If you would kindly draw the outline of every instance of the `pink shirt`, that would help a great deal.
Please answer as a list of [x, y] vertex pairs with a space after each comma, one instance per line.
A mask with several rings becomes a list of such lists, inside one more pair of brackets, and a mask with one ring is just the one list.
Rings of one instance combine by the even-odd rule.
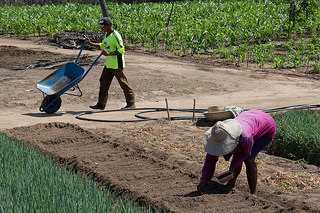
[[251, 154], [251, 151], [254, 143], [262, 136], [266, 134], [273, 140], [275, 135], [276, 129], [276, 125], [274, 119], [268, 114], [259, 110], [250, 110], [242, 113], [234, 119], [241, 123], [242, 128], [242, 132], [240, 136], [238, 144], [233, 152], [238, 153], [234, 159], [233, 157], [232, 165], [236, 168], [240, 166], [242, 162], [248, 158]]
[[[274, 140], [275, 133], [276, 129], [276, 125], [272, 117], [268, 114], [259, 110], [249, 110], [242, 113], [237, 117], [235, 119], [241, 124], [242, 128], [242, 132], [240, 136], [238, 144], [233, 152], [238, 154], [233, 156], [231, 164], [237, 169], [242, 163], [245, 160], [251, 155], [252, 148], [255, 142], [261, 137], [266, 134], [273, 140]], [[213, 176], [215, 170], [215, 166], [219, 156], [214, 156], [207, 153], [204, 165], [202, 170], [202, 174], [201, 181], [207, 184]]]

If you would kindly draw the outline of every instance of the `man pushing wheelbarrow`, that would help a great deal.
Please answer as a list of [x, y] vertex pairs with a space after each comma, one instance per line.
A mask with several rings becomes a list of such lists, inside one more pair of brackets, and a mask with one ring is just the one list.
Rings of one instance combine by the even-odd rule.
[[123, 43], [122, 37], [112, 26], [112, 21], [107, 17], [103, 17], [98, 26], [105, 32], [105, 36], [102, 43], [95, 43], [91, 42], [88, 38], [85, 39], [86, 43], [94, 47], [102, 50], [101, 54], [106, 56], [105, 65], [100, 78], [100, 85], [99, 96], [97, 104], [93, 106], [90, 106], [90, 108], [95, 109], [104, 110], [106, 106], [108, 97], [108, 91], [114, 76], [116, 77], [125, 95], [127, 105], [122, 109], [135, 108], [134, 92], [128, 81], [126, 76], [123, 70], [125, 66], [124, 55], [125, 49]]
[[[108, 96], [108, 91], [114, 76], [115, 76], [124, 92], [127, 104], [123, 109], [135, 108], [134, 93], [128, 82], [127, 78], [123, 71], [125, 66], [124, 57], [124, 47], [122, 39], [119, 33], [113, 29], [112, 22], [109, 18], [105, 17], [100, 22], [99, 26], [105, 33], [104, 40], [100, 43], [94, 43], [89, 40], [91, 39], [85, 39], [86, 42], [82, 45], [81, 49], [75, 62], [70, 62], [66, 64], [53, 73], [48, 76], [37, 84], [37, 88], [43, 93], [44, 98], [40, 107], [39, 110], [51, 114], [59, 110], [62, 101], [60, 96], [70, 89], [72, 90], [79, 89], [80, 94], [76, 96], [82, 96], [82, 92], [78, 84], [89, 72], [94, 65], [102, 55], [106, 56], [106, 60], [104, 68], [100, 78], [100, 87], [98, 103], [90, 108], [104, 110], [106, 105]], [[96, 59], [87, 71], [78, 65], [77, 62], [86, 43], [102, 50], [101, 54]]]

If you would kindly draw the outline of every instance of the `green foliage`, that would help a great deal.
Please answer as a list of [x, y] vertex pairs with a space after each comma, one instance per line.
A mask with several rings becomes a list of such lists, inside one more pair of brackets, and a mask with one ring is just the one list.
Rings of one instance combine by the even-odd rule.
[[86, 5], [76, 4], [67, 4], [65, 5], [46, 5], [42, 6], [36, 5], [22, 7], [10, 6], [0, 7], [0, 11], [1, 15], [0, 20], [0, 31], [4, 33], [10, 33], [26, 35], [39, 35], [43, 34], [50, 35], [65, 30], [93, 30], [98, 31], [97, 24], [97, 18], [100, 12], [97, 6], [86, 7]]
[[[170, 24], [170, 37], [180, 40], [180, 43], [173, 43], [172, 45], [177, 45], [184, 48], [188, 47], [191, 51], [195, 49], [196, 52], [210, 48], [215, 47], [220, 43], [234, 45], [247, 41], [259, 41], [264, 42], [276, 38], [280, 38], [283, 33], [283, 27], [287, 15], [283, 13], [287, 6], [286, 4], [277, 4], [269, 1], [230, 1], [194, 1], [176, 2]], [[4, 22], [1, 22], [1, 31], [23, 34], [42, 33], [51, 34], [63, 30], [72, 29], [97, 30], [96, 26], [97, 22], [101, 16], [99, 5], [90, 5], [72, 4], [70, 3], [65, 5], [54, 5], [17, 7], [9, 6], [1, 7], [1, 14], [4, 14]], [[118, 30], [127, 37], [129, 41], [136, 42], [145, 42], [146, 38], [155, 42], [164, 41], [166, 33], [166, 21], [170, 11], [170, 3], [150, 3], [130, 4], [107, 2], [107, 7], [112, 8], [110, 16], [114, 20]]]
[[302, 162], [316, 165], [320, 167], [320, 114], [316, 112], [312, 111], [305, 111], [296, 111], [282, 112], [274, 114], [273, 117], [275, 120], [277, 127], [275, 141], [268, 145], [267, 150], [273, 154], [288, 158]]
[[317, 10], [317, 7], [319, 7], [318, 2], [317, 0], [294, 0], [296, 3], [298, 8], [297, 11], [297, 15], [301, 17], [299, 18], [302, 19], [304, 21], [306, 21], [313, 18], [314, 15]]
[[[167, 22], [171, 9], [171, 3], [135, 3], [129, 4], [106, 1], [110, 16], [114, 23], [114, 27], [119, 31], [125, 41], [132, 44], [144, 46], [153, 49], [164, 49], [179, 55], [190, 54], [188, 55], [206, 54], [215, 57], [225, 58], [229, 61], [237, 63], [253, 62], [263, 69], [267, 63], [278, 69], [307, 67], [306, 72], [318, 73], [320, 69], [319, 60], [320, 53], [319, 46], [320, 20], [320, 9], [318, 3], [314, 0], [295, 0], [297, 7], [296, 13], [299, 14], [295, 26], [288, 22], [289, 16], [288, 11], [290, 7], [289, 1], [265, 0], [229, 0], [225, 1], [217, 0], [196, 0], [192, 1], [175, 2], [173, 12], [167, 29]], [[74, 3], [68, 3], [63, 5], [55, 4], [40, 6], [36, 5], [20, 7], [8, 6], [0, 6], [0, 33], [8, 33], [28, 35], [52, 35], [64, 30], [82, 30], [99, 32], [97, 24], [101, 16], [101, 10], [99, 5], [85, 5]], [[284, 42], [284, 46], [276, 46], [276, 41]], [[312, 42], [306, 42], [301, 38], [306, 38]], [[285, 49], [287, 45], [292, 45], [287, 51]], [[297, 39], [302, 40], [298, 43]]]
[[79, 174], [73, 174], [65, 168], [61, 169], [50, 159], [40, 154], [33, 149], [28, 148], [19, 142], [14, 142], [1, 133], [0, 135], [0, 212], [85, 212], [83, 213], [93, 212], [152, 212], [150, 210], [140, 208], [128, 199], [119, 200], [108, 188], [98, 188], [94, 182]]

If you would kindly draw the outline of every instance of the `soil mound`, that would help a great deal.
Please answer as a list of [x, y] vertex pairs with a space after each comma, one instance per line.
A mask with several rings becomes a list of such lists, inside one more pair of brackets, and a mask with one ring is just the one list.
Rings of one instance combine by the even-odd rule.
[[[99, 33], [84, 31], [62, 31], [62, 32], [55, 34], [52, 41], [56, 45], [66, 49], [76, 49], [81, 47], [81, 46], [84, 42], [84, 38], [90, 38], [91, 41], [97, 43], [102, 41], [104, 36], [104, 33]], [[86, 45], [85, 49], [95, 49], [91, 47], [90, 46]]]
[[[68, 49], [80, 49], [83, 43], [85, 38], [89, 38], [92, 42], [99, 43], [104, 39], [104, 37], [105, 33], [101, 32], [101, 33], [85, 31], [68, 30], [70, 31], [63, 31], [54, 35], [52, 39], [49, 39], [49, 44], [52, 45], [57, 46], [61, 48]], [[83, 48], [90, 50], [96, 50], [95, 48], [88, 45], [87, 45]], [[127, 46], [125, 43], [125, 46], [126, 50], [131, 50], [136, 48], [132, 46]]]
[[[29, 49], [21, 49], [17, 47], [11, 46], [0, 46], [0, 68], [8, 68], [12, 70], [18, 70], [29, 69], [33, 68], [38, 67], [42, 64], [43, 65], [48, 64], [49, 60], [53, 58], [55, 60], [66, 60], [64, 59], [66, 58], [62, 59], [61, 55], [58, 55], [50, 52], [42, 51], [36, 51]], [[24, 59], [28, 59], [27, 61]]]
[[[51, 69], [59, 68], [63, 65], [68, 62], [74, 62], [75, 57], [65, 56], [47, 51], [37, 51], [30, 49], [22, 49], [17, 47], [11, 46], [0, 46], [0, 68], [4, 68], [12, 70], [26, 70], [42, 68]], [[81, 66], [85, 65], [92, 64], [94, 60], [86, 54], [82, 54], [78, 63]], [[96, 63], [99, 64], [100, 62]]]

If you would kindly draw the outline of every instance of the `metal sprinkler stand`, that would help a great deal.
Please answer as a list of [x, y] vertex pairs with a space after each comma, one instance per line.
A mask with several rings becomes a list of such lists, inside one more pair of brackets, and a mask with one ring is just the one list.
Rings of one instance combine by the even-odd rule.
[[170, 112], [169, 111], [167, 98], [165, 98], [166, 106], [168, 118], [169, 121], [171, 121]]

